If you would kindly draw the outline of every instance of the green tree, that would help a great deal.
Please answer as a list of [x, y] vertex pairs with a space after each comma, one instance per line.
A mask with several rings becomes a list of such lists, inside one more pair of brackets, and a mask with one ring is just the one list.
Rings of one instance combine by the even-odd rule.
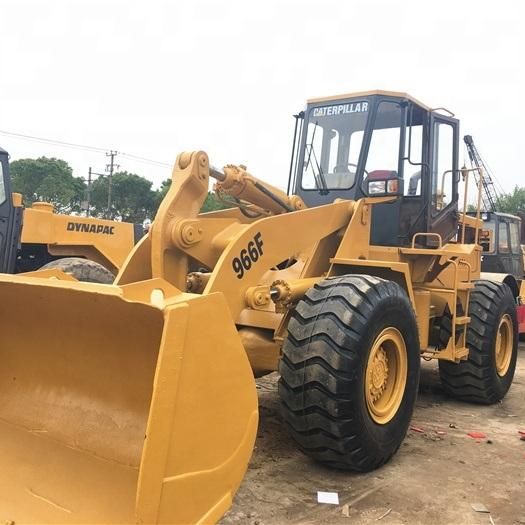
[[26, 206], [36, 201], [52, 202], [59, 213], [68, 213], [80, 211], [85, 189], [85, 185], [82, 179], [73, 176], [72, 169], [66, 161], [56, 158], [40, 157], [36, 159], [22, 159], [11, 162], [10, 169], [13, 191], [22, 193]]
[[231, 208], [231, 206], [227, 205], [222, 201], [218, 199], [215, 193], [209, 191], [203, 204], [201, 208], [201, 212], [207, 212], [214, 211]]
[[156, 195], [156, 208], [158, 208], [163, 199], [167, 193], [170, 187], [172, 182], [171, 177], [167, 179], [163, 180], [159, 189], [157, 190]]
[[512, 192], [504, 194], [498, 198], [497, 202], [496, 207], [498, 211], [504, 212], [516, 215], [518, 211], [522, 211], [525, 210], [525, 187], [515, 186]]
[[111, 201], [111, 208], [108, 213], [107, 207], [108, 195], [108, 177], [100, 177], [92, 183], [91, 192], [91, 203], [95, 215], [130, 222], [140, 223], [147, 219], [151, 219], [156, 210], [156, 192], [152, 190], [152, 182], [142, 176], [124, 171], [115, 173], [112, 178]]
[[[201, 212], [207, 212], [230, 208], [229, 206], [217, 198], [214, 192], [209, 191], [203, 204], [201, 208]], [[165, 196], [171, 185], [171, 179], [165, 179], [161, 184], [161, 186], [157, 192], [156, 198], [157, 204], [157, 209], [160, 204]]]

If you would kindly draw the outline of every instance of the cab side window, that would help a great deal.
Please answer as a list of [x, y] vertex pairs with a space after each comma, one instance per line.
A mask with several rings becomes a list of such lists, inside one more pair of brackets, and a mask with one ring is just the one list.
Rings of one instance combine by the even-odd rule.
[[521, 252], [520, 237], [519, 228], [518, 223], [514, 222], [510, 222], [509, 225], [510, 233], [511, 249], [513, 254], [518, 254]]
[[404, 188], [404, 192], [405, 196], [421, 196], [421, 191], [422, 168], [421, 164], [423, 160], [423, 125], [425, 117], [425, 113], [421, 108], [412, 105], [409, 109], [405, 137], [405, 149], [403, 173], [405, 181]]
[[5, 184], [3, 170], [3, 165], [0, 161], [0, 204], [2, 204], [5, 202], [6, 198]]
[[398, 172], [399, 161], [400, 135], [401, 119], [402, 113], [400, 105], [397, 103], [386, 101], [381, 101], [377, 110], [374, 128], [369, 148], [366, 165], [366, 172], [370, 173], [374, 171], [385, 171]]
[[510, 253], [509, 244], [507, 223], [503, 222], [499, 222], [498, 233], [498, 249], [500, 253]]
[[445, 122], [435, 121], [433, 130], [434, 138], [432, 172], [432, 205], [434, 214], [437, 214], [452, 202], [454, 197], [453, 192], [453, 183], [455, 175], [451, 170], [453, 170], [454, 132], [452, 125]]

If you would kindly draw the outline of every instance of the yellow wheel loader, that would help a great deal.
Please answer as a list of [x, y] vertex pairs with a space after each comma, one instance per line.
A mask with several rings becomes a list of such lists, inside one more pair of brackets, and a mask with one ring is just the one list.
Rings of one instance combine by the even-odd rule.
[[[309, 101], [299, 121], [289, 195], [251, 176], [242, 165], [213, 169], [205, 152], [180, 153], [174, 167], [172, 184], [147, 235], [134, 247], [112, 286], [76, 282], [66, 275], [0, 275], [0, 469], [0, 519], [22, 523], [214, 523], [229, 507], [246, 470], [256, 436], [258, 411], [254, 377], [279, 369], [283, 419], [300, 448], [310, 457], [339, 469], [369, 471], [387, 462], [400, 446], [408, 428], [418, 389], [420, 358], [438, 359], [444, 388], [460, 400], [491, 404], [503, 398], [511, 384], [516, 363], [517, 335], [515, 299], [506, 284], [481, 279], [478, 235], [483, 221], [459, 211], [458, 185], [472, 173], [458, 167], [459, 121], [441, 110], [434, 110], [403, 93], [373, 91]], [[236, 208], [199, 215], [211, 177], [217, 179], [216, 191]]]
[[143, 234], [142, 225], [91, 218], [63, 215], [55, 213], [52, 203], [36, 202], [29, 208], [24, 208], [21, 194], [12, 193], [7, 152], [0, 147], [0, 273], [24, 273], [42, 269], [62, 271], [82, 281], [105, 283], [111, 283], [130, 251]]

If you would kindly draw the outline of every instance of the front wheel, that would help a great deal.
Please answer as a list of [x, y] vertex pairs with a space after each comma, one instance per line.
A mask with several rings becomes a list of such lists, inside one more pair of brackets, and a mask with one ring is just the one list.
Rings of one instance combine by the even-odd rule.
[[369, 471], [387, 462], [398, 449], [403, 440], [410, 422], [417, 394], [420, 366], [420, 354], [417, 325], [413, 309], [406, 293], [398, 284], [371, 276], [348, 275], [327, 279], [315, 285], [298, 304], [288, 326], [288, 336], [284, 343], [280, 371], [279, 391], [284, 419], [300, 449], [316, 460], [339, 469]]

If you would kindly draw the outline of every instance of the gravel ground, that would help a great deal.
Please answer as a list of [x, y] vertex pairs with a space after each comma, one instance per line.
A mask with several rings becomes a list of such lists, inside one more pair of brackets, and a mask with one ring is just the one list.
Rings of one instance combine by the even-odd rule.
[[[424, 363], [419, 396], [411, 427], [400, 450], [389, 464], [369, 474], [342, 473], [325, 468], [311, 461], [296, 449], [280, 418], [275, 374], [259, 379], [257, 383], [260, 403], [260, 423], [256, 447], [247, 473], [230, 511], [221, 521], [222, 525], [244, 523], [252, 525], [351, 523], [355, 525], [376, 522], [386, 525], [421, 523], [428, 524], [525, 524], [525, 441], [521, 441], [517, 430], [525, 430], [525, 344], [521, 343], [514, 384], [503, 402], [489, 407], [459, 403], [448, 398], [441, 392], [436, 362]], [[340, 505], [330, 505], [317, 503], [317, 490], [338, 492]], [[486, 433], [486, 438], [477, 440], [466, 435], [473, 430]], [[473, 510], [472, 504], [483, 504], [489, 512], [481, 513]]]

